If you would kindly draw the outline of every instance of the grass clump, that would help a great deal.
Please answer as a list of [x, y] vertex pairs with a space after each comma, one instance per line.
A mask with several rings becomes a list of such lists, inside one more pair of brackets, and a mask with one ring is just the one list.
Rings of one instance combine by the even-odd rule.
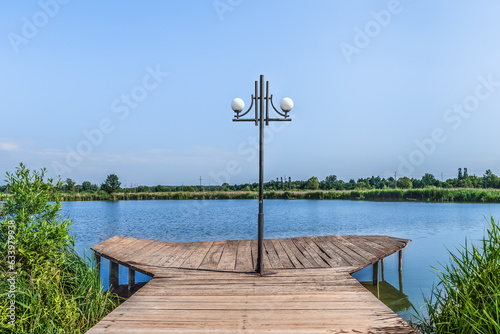
[[63, 218], [60, 212], [62, 206], [56, 193], [61, 181], [54, 185], [52, 179], [45, 180], [45, 170], [30, 172], [22, 163], [13, 174], [7, 173], [7, 180], [11, 195], [7, 197], [3, 208], [0, 212], [0, 276], [0, 333], [83, 333], [118, 305], [119, 301], [109, 293], [103, 292], [100, 276], [93, 263], [88, 257], [79, 257], [74, 248], [74, 237], [69, 235], [71, 220]]
[[[425, 299], [424, 312], [417, 312], [419, 322], [413, 325], [423, 333], [500, 333], [500, 226], [491, 216], [491, 225], [487, 230], [485, 236], [477, 246], [466, 241], [464, 246], [458, 249], [456, 254], [451, 252], [450, 263], [444, 266], [442, 270], [436, 270], [440, 282], [432, 289], [430, 297]], [[425, 312], [426, 316], [421, 315]]]

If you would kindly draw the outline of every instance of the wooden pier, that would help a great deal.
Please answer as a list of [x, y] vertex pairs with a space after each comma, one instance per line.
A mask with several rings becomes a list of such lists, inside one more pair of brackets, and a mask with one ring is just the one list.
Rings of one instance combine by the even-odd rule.
[[399, 262], [401, 271], [401, 252], [410, 240], [383, 236], [327, 236], [265, 240], [264, 264], [266, 275], [261, 277], [252, 272], [257, 259], [257, 242], [253, 240], [244, 240], [174, 243], [115, 236], [93, 247], [97, 259], [106, 258], [110, 260], [110, 285], [118, 286], [118, 264], [129, 268], [129, 288], [133, 287], [135, 270], [154, 278], [86, 333], [92, 334], [103, 333], [335, 333], [417, 333], [414, 329], [367, 290], [349, 274], [373, 264], [373, 284], [379, 284], [379, 262], [389, 255], [399, 251]]

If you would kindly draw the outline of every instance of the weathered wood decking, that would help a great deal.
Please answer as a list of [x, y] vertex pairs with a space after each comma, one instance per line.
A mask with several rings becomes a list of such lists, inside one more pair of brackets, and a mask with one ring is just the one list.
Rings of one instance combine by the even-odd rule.
[[90, 330], [90, 334], [101, 333], [415, 333], [410, 326], [368, 291], [350, 274], [404, 248], [410, 240], [381, 236], [324, 236], [265, 240], [264, 264], [266, 271], [275, 273], [262, 277], [251, 274], [256, 263], [257, 243], [253, 240], [176, 243], [119, 237], [113, 237], [93, 247], [96, 255], [154, 277], [152, 280]]

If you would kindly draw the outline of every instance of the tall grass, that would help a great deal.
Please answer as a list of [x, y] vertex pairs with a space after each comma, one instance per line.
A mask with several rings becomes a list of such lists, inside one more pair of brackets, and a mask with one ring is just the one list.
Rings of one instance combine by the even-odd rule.
[[413, 325], [423, 333], [500, 333], [500, 226], [491, 217], [491, 225], [479, 246], [467, 242], [454, 253], [450, 252], [450, 263], [444, 266], [443, 270], [436, 270], [440, 282], [432, 289], [430, 297], [425, 300], [424, 310], [417, 311], [419, 322]]
[[[323, 190], [307, 191], [266, 191], [264, 195], [266, 199], [307, 199], [330, 200], [358, 200], [381, 201], [408, 201], [431, 202], [463, 202], [486, 203], [500, 203], [500, 190], [496, 189], [482, 189], [460, 188], [453, 189], [443, 188], [426, 188], [424, 189], [384, 189], [337, 191], [333, 190], [327, 191]], [[118, 193], [108, 194], [104, 192], [92, 193], [87, 192], [79, 193], [64, 193], [59, 194], [61, 201], [89, 201], [112, 200], [206, 200], [229, 199], [258, 199], [258, 192], [248, 191], [219, 191], [189, 192], [185, 191], [183, 192], [126, 193]]]
[[[108, 292], [103, 292], [99, 273], [95, 268], [93, 261], [86, 256], [80, 257], [74, 249], [74, 240], [69, 234], [71, 223], [70, 219], [63, 219], [60, 212], [61, 204], [52, 184], [52, 180], [44, 180], [45, 171], [31, 173], [23, 165], [13, 174], [7, 174], [11, 192], [0, 214], [0, 280], [0, 333], [83, 333], [118, 305], [119, 301]], [[12, 264], [4, 260], [13, 254]], [[11, 314], [12, 303], [16, 309]], [[11, 292], [14, 285], [15, 293]]]

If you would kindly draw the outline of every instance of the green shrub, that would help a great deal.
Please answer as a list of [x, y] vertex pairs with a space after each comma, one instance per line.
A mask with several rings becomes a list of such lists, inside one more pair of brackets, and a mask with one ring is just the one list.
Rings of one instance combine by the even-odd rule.
[[[88, 257], [81, 258], [74, 250], [74, 239], [69, 235], [71, 220], [62, 218], [60, 211], [62, 206], [56, 189], [61, 186], [61, 180], [54, 185], [52, 179], [45, 180], [45, 170], [31, 173], [22, 163], [13, 174], [7, 173], [7, 181], [10, 186], [10, 194], [0, 215], [0, 255], [4, 260], [13, 255], [12, 261], [0, 261], [0, 312], [2, 316], [0, 326], [1, 332], [25, 333], [82, 333], [87, 330], [117, 305], [117, 300], [113, 299], [109, 293], [103, 293], [99, 272], [87, 264]], [[15, 302], [15, 320], [12, 327], [9, 308], [11, 299]], [[8, 291], [15, 276], [15, 294]]]

